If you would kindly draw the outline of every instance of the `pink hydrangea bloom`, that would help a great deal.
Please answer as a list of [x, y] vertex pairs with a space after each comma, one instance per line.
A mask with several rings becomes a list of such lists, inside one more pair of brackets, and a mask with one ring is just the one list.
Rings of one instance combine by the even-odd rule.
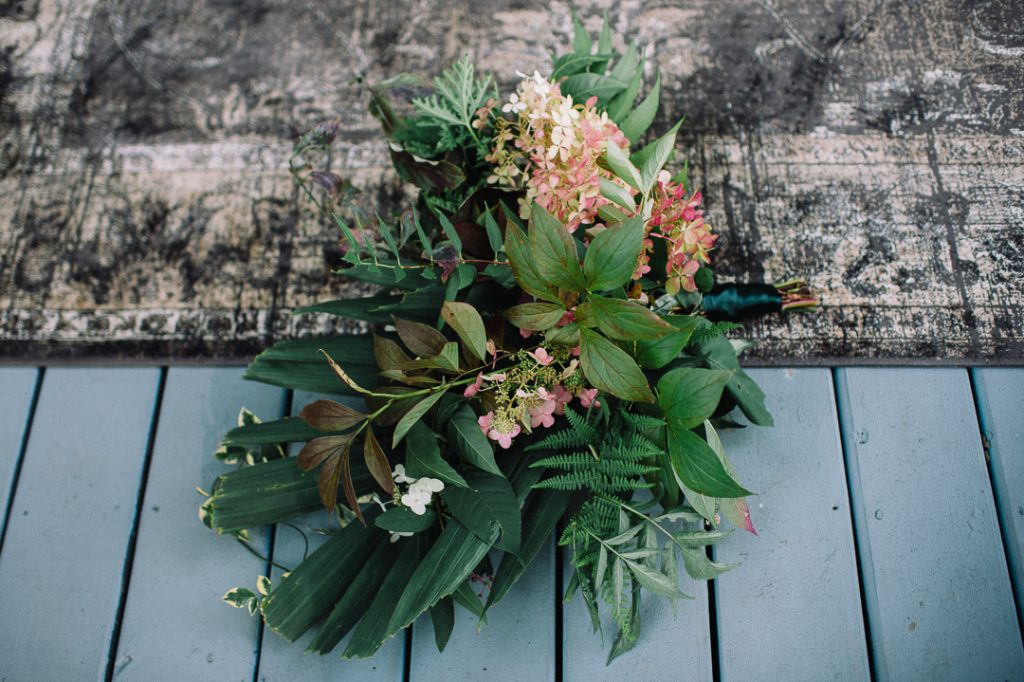
[[478, 373], [475, 382], [466, 387], [463, 393], [464, 397], [468, 399], [473, 398], [481, 388], [484, 378], [483, 373]]
[[564, 415], [565, 406], [573, 399], [574, 395], [563, 386], [559, 383], [552, 389], [555, 402], [554, 415]]
[[548, 353], [544, 347], [538, 347], [535, 351], [529, 352], [528, 355], [534, 359], [539, 364], [543, 366], [548, 366], [556, 359]]
[[577, 394], [579, 398], [581, 405], [585, 408], [589, 409], [592, 404], [595, 408], [599, 408], [601, 404], [596, 398], [598, 394], [598, 389], [594, 388], [588, 389], [580, 389]]
[[537, 390], [536, 396], [528, 410], [531, 428], [536, 428], [540, 426], [547, 428], [553, 426], [555, 421], [554, 414], [558, 406], [556, 396], [542, 387]]

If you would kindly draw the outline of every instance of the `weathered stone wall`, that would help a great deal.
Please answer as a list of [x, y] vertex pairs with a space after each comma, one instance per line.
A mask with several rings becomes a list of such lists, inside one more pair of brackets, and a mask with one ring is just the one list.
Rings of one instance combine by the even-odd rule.
[[[407, 197], [387, 164], [385, 147], [353, 77], [382, 78], [403, 71], [431, 76], [466, 51], [508, 90], [519, 72], [545, 71], [571, 35], [569, 4], [509, 0], [488, 3], [333, 0], [0, 0], [0, 354], [8, 359], [141, 357], [242, 358], [275, 338], [329, 329], [329, 319], [290, 316], [293, 307], [353, 291], [328, 273], [338, 259], [337, 234], [301, 199], [286, 170], [293, 139], [320, 120], [339, 117], [343, 125], [332, 166], [362, 189], [366, 207], [394, 211]], [[761, 362], [1024, 362], [1024, 9], [1017, 0], [605, 0], [575, 5], [596, 32], [604, 10], [617, 32], [635, 38], [666, 87], [658, 130], [685, 114], [680, 147], [705, 191], [710, 218], [723, 234], [717, 265], [721, 279], [762, 281], [805, 274], [826, 301], [819, 313], [766, 319], [748, 326]]]

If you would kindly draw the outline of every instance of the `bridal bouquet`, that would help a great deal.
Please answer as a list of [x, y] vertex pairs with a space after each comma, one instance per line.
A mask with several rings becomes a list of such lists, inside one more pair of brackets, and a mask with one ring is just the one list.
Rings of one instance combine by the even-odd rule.
[[[635, 47], [616, 53], [606, 24], [595, 44], [578, 23], [572, 51], [554, 60], [552, 74], [523, 76], [515, 91], [504, 97], [463, 58], [435, 79], [431, 93], [405, 75], [369, 87], [371, 112], [381, 121], [397, 174], [419, 190], [414, 208], [394, 220], [345, 218], [351, 186], [313, 160], [330, 145], [338, 125], [323, 124], [299, 140], [291, 167], [307, 194], [334, 218], [346, 249], [340, 275], [380, 287], [374, 296], [323, 302], [300, 311], [342, 316], [363, 323], [364, 333], [282, 341], [255, 358], [246, 378], [338, 398], [314, 400], [293, 417], [263, 423], [245, 410], [216, 455], [239, 468], [220, 476], [199, 514], [212, 529], [244, 539], [247, 528], [289, 520], [323, 506], [338, 519], [338, 529], [275, 585], [261, 576], [257, 592], [236, 587], [224, 599], [259, 613], [272, 630], [293, 641], [319, 622], [308, 649], [326, 654], [351, 632], [343, 657], [365, 657], [428, 611], [441, 650], [452, 630], [456, 603], [479, 619], [504, 598], [554, 532], [571, 553], [573, 572], [565, 599], [579, 593], [599, 628], [604, 608], [616, 625], [611, 657], [630, 649], [638, 637], [641, 599], [648, 593], [673, 600], [688, 597], [678, 588], [680, 567], [696, 579], [711, 579], [731, 567], [711, 560], [706, 548], [728, 535], [727, 523], [754, 533], [744, 488], [721, 446], [718, 428], [738, 424], [734, 407], [755, 425], [771, 425], [761, 392], [736, 361], [743, 344], [724, 336], [745, 313], [813, 306], [815, 302], [799, 279], [772, 286], [716, 286], [710, 267], [717, 237], [702, 211], [702, 196], [673, 155], [678, 125], [643, 145], [660, 103], [658, 78], [641, 98], [643, 63]], [[403, 109], [388, 97], [395, 92], [419, 94]], [[304, 443], [296, 458], [285, 456], [283, 443]], [[488, 586], [479, 596], [470, 581]]]

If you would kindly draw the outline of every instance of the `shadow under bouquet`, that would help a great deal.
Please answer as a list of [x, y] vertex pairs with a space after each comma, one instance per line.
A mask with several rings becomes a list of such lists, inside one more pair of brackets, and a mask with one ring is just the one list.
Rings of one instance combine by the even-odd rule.
[[[364, 322], [365, 333], [285, 340], [255, 358], [246, 378], [307, 392], [348, 397], [317, 399], [302, 407], [297, 416], [263, 423], [248, 414], [224, 439], [217, 456], [240, 467], [220, 476], [199, 514], [213, 530], [246, 539], [246, 528], [281, 523], [324, 506], [338, 522], [328, 539], [274, 585], [260, 577], [258, 593], [236, 587], [224, 599], [259, 613], [272, 630], [292, 641], [319, 623], [308, 649], [328, 654], [349, 634], [343, 657], [369, 657], [398, 632], [428, 612], [441, 650], [453, 628], [456, 604], [479, 620], [506, 596], [554, 532], [572, 557], [566, 599], [578, 593], [599, 628], [604, 608], [617, 626], [610, 658], [628, 650], [637, 640], [641, 599], [647, 593], [674, 600], [681, 598], [679, 572], [709, 580], [731, 567], [711, 560], [707, 547], [729, 534], [728, 523], [754, 533], [744, 488], [721, 446], [718, 429], [739, 424], [737, 410], [753, 425], [771, 425], [762, 393], [736, 360], [743, 344], [725, 336], [743, 314], [813, 306], [804, 282], [716, 286], [709, 266], [717, 235], [705, 221], [701, 196], [673, 157], [678, 126], [641, 146], [659, 106], [659, 80], [641, 97], [643, 62], [634, 46], [616, 54], [606, 23], [596, 43], [577, 23], [573, 51], [554, 60], [552, 74], [523, 76], [515, 92], [500, 100], [495, 86], [463, 58], [435, 79], [431, 93], [405, 75], [368, 87], [371, 112], [381, 121], [397, 174], [419, 190], [413, 210], [395, 221], [352, 221], [339, 208], [351, 187], [310, 160], [330, 145], [338, 126], [326, 123], [301, 138], [291, 168], [306, 193], [332, 216], [343, 237], [345, 265], [338, 275], [381, 287], [372, 297], [324, 302], [302, 310]], [[389, 95], [420, 91], [404, 111]], [[296, 457], [286, 457], [283, 443], [303, 443]], [[469, 582], [482, 577], [488, 586], [482, 598]]]

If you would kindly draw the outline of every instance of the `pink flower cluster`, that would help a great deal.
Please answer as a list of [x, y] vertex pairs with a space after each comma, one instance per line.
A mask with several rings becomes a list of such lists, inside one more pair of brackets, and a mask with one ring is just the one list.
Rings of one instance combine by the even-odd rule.
[[515, 187], [525, 186], [526, 194], [520, 201], [520, 214], [524, 219], [529, 217], [530, 208], [535, 201], [560, 220], [573, 233], [580, 225], [594, 224], [600, 206], [610, 203], [600, 193], [601, 178], [626, 186], [610, 172], [599, 167], [598, 160], [605, 151], [609, 140], [626, 149], [630, 142], [607, 114], [596, 110], [596, 97], [589, 98], [583, 105], [573, 103], [572, 97], [561, 95], [559, 86], [536, 73], [525, 79], [502, 110], [518, 117], [513, 123], [499, 124], [492, 153], [487, 159], [497, 166], [488, 181]]
[[675, 294], [681, 289], [688, 292], [696, 291], [694, 276], [702, 263], [710, 263], [709, 253], [718, 237], [704, 221], [704, 211], [699, 208], [703, 199], [700, 192], [695, 192], [687, 198], [684, 184], [672, 182], [667, 171], [662, 171], [654, 189], [652, 214], [646, 226], [647, 234], [644, 242], [645, 248], [641, 255], [633, 278], [638, 279], [650, 271], [649, 258], [656, 237], [662, 239], [667, 243], [666, 286], [668, 293]]

